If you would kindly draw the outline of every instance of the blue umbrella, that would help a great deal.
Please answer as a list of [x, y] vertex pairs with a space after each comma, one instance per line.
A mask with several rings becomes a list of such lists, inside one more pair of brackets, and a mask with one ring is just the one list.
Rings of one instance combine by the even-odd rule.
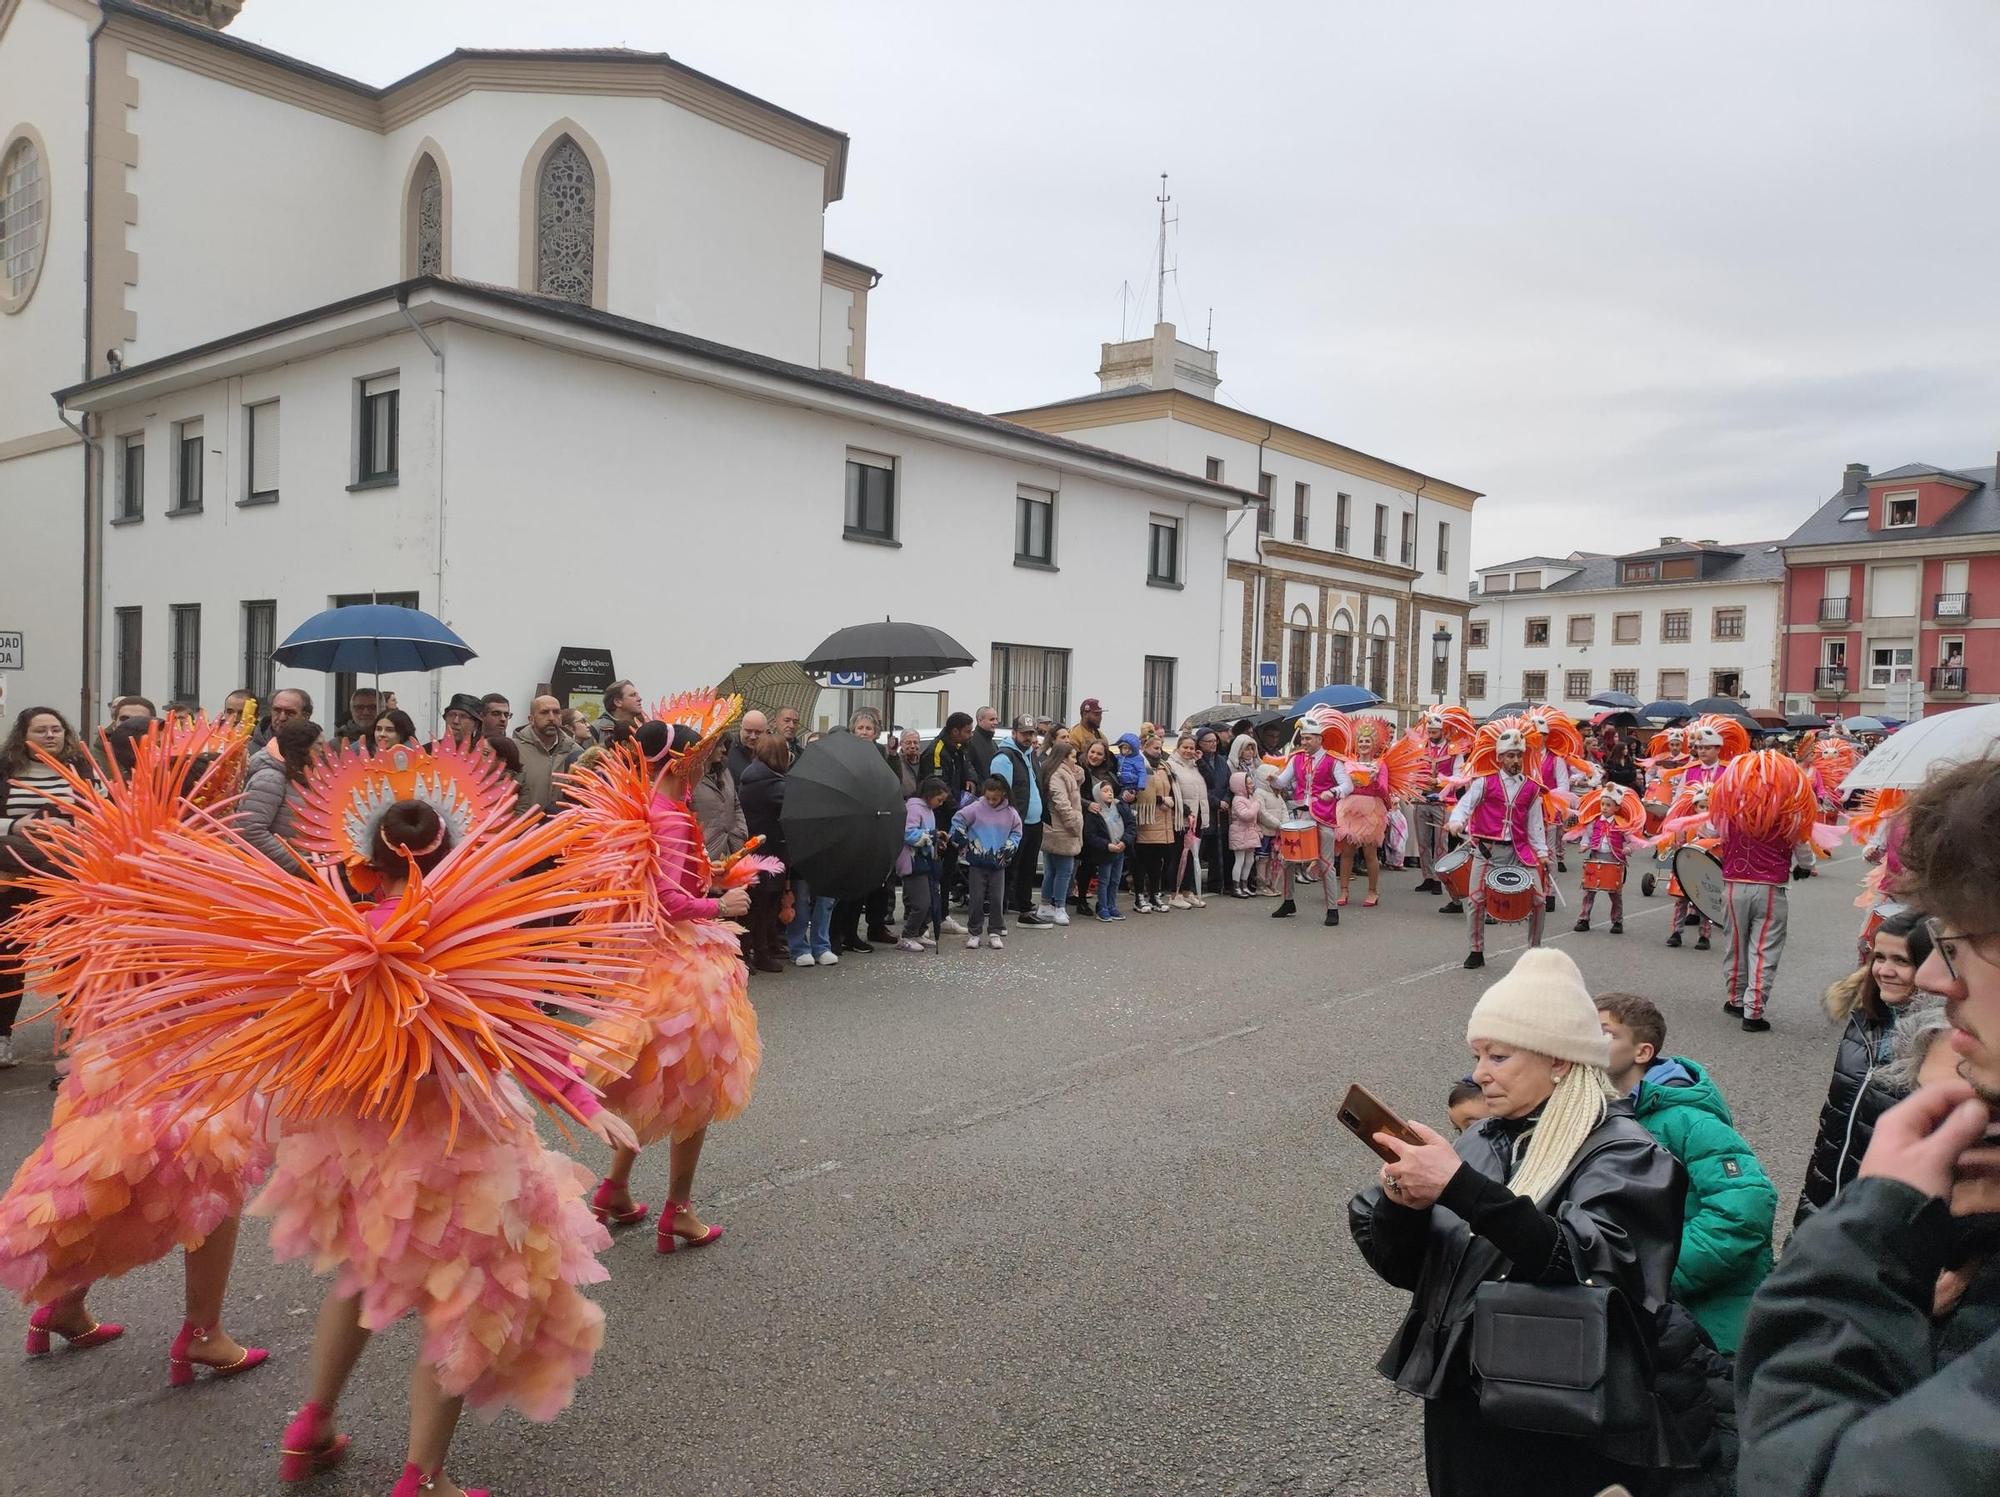
[[477, 654], [441, 621], [419, 610], [384, 604], [359, 604], [323, 611], [298, 626], [272, 653], [276, 663], [297, 669], [374, 675], [425, 671], [466, 663]]
[[1660, 700], [1648, 704], [1638, 710], [1637, 716], [1661, 722], [1681, 721], [1701, 715], [1685, 701]]
[[1304, 695], [1293, 705], [1290, 716], [1300, 716], [1315, 706], [1325, 706], [1339, 711], [1348, 712], [1378, 704], [1384, 700], [1377, 693], [1358, 685], [1329, 685]]

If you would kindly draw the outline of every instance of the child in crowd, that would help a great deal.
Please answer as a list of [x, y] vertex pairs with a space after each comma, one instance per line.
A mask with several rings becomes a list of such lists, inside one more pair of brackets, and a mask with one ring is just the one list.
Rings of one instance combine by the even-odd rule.
[[1255, 870], [1257, 893], [1267, 897], [1276, 897], [1280, 894], [1278, 868], [1275, 858], [1275, 838], [1288, 813], [1284, 797], [1274, 786], [1280, 769], [1267, 763], [1259, 763], [1251, 773], [1252, 793], [1258, 804], [1261, 839]]
[[1228, 846], [1233, 855], [1233, 890], [1237, 898], [1248, 899], [1254, 897], [1252, 882], [1253, 871], [1263, 839], [1258, 801], [1251, 789], [1249, 775], [1241, 770], [1232, 774], [1229, 781], [1232, 794], [1227, 832]]
[[1083, 817], [1086, 846], [1097, 870], [1096, 916], [1100, 922], [1119, 921], [1126, 917], [1117, 909], [1117, 892], [1126, 857], [1136, 838], [1136, 825], [1133, 811], [1121, 801], [1115, 783], [1107, 777], [1094, 781], [1094, 796]]
[[1448, 1095], [1448, 1116], [1456, 1133], [1462, 1133], [1474, 1123], [1491, 1116], [1491, 1110], [1480, 1085], [1468, 1076], [1454, 1084]]
[[1121, 792], [1134, 796], [1145, 787], [1149, 776], [1149, 765], [1142, 751], [1142, 741], [1138, 735], [1127, 733], [1117, 739], [1115, 749], [1117, 757], [1116, 770]]
[[906, 822], [903, 846], [898, 856], [896, 871], [901, 876], [905, 915], [902, 933], [897, 945], [899, 950], [920, 952], [925, 949], [922, 938], [932, 916], [932, 881], [937, 871], [935, 811], [949, 798], [950, 791], [942, 779], [932, 776], [924, 779], [906, 803]]
[[950, 828], [950, 843], [964, 849], [968, 884], [967, 949], [978, 949], [982, 932], [991, 921], [986, 945], [995, 950], [1004, 948], [1006, 871], [1020, 843], [1024, 827], [1019, 814], [1010, 803], [1010, 781], [998, 775], [989, 775], [982, 786], [982, 794], [955, 813]]

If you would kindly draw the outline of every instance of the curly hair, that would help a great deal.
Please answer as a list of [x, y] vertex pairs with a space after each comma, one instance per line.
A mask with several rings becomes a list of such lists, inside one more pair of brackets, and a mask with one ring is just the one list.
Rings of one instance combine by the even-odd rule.
[[1904, 814], [1905, 830], [1900, 852], [1913, 905], [1938, 917], [1946, 927], [1966, 931], [1995, 929], [2000, 903], [2000, 841], [1993, 836], [1993, 828], [2000, 823], [2000, 760], [1988, 759], [1958, 766], [1934, 777], [1912, 795]]
[[64, 731], [64, 743], [54, 757], [71, 765], [81, 767], [87, 762], [87, 757], [75, 731], [62, 713], [53, 707], [33, 706], [18, 713], [0, 751], [0, 783], [18, 777], [40, 761], [27, 744], [28, 725], [41, 716], [53, 716], [61, 723]]

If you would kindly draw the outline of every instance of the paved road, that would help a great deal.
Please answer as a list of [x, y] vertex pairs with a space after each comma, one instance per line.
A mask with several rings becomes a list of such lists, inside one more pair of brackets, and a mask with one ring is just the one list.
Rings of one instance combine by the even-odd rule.
[[[1345, 1231], [1345, 1200], [1371, 1174], [1371, 1158], [1333, 1122], [1336, 1097], [1355, 1078], [1442, 1127], [1444, 1090], [1466, 1069], [1463, 1020], [1482, 984], [1459, 969], [1464, 927], [1409, 890], [1411, 874], [1394, 876], [1383, 906], [1328, 932], [1309, 919], [1274, 925], [1267, 900], [1012, 937], [1005, 953], [883, 954], [757, 983], [768, 1056], [754, 1107], [711, 1137], [699, 1194], [730, 1235], [714, 1249], [657, 1260], [648, 1230], [621, 1237], [609, 1255], [610, 1342], [572, 1409], [554, 1426], [467, 1422], [453, 1471], [509, 1497], [569, 1493], [1421, 1493], [1417, 1412], [1372, 1370], [1401, 1306], [1360, 1264]], [[273, 1268], [257, 1223], [246, 1225], [228, 1320], [236, 1335], [274, 1348], [274, 1364], [242, 1382], [167, 1390], [163, 1351], [179, 1319], [179, 1269], [171, 1262], [101, 1289], [94, 1308], [132, 1327], [116, 1347], [31, 1364], [0, 1353], [0, 1467], [12, 1496], [274, 1492], [275, 1440], [299, 1396], [318, 1283], [298, 1267]], [[1634, 988], [1662, 1002], [1673, 1048], [1711, 1065], [1791, 1209], [1834, 1046], [1817, 994], [1851, 959], [1856, 861], [1794, 891], [1792, 935], [1769, 1036], [1746, 1036], [1720, 1013], [1720, 957], [1663, 950], [1667, 902], [1633, 897], [1624, 937], [1557, 931], [1597, 989]], [[342, 1412], [358, 1447], [349, 1467], [306, 1490], [329, 1497], [386, 1493], [402, 1461], [407, 1329], [374, 1347]], [[0, 1159], [24, 1154], [46, 1123], [46, 1026], [22, 1032], [28, 1063], [0, 1077]], [[659, 1199], [665, 1151], [640, 1164], [641, 1197]], [[1492, 945], [1502, 954], [1522, 938], [1511, 926]]]

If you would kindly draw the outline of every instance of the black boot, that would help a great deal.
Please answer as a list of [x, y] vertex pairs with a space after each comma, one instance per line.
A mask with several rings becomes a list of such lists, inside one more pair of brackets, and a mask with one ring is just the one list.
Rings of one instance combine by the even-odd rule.
[[1577, 932], [1587, 932], [1590, 928], [1590, 921], [1586, 918], [1580, 919], [1573, 925], [1573, 930]]
[[1770, 1022], [1762, 1018], [1754, 1018], [1746, 1016], [1742, 1019], [1741, 1027], [1744, 1032], [1768, 1032], [1771, 1028]]
[[1609, 933], [1616, 935], [1623, 935], [1624, 929], [1622, 920], [1615, 920], [1610, 924]]
[[1744, 1007], [1740, 1002], [1732, 999], [1726, 999], [1722, 1007], [1725, 1014], [1731, 1016], [1741, 1018], [1744, 1014]]
[[1287, 918], [1296, 914], [1296, 905], [1292, 899], [1286, 897], [1272, 913], [1272, 918]]
[[1695, 949], [1698, 951], [1709, 951], [1711, 948], [1711, 941], [1709, 936], [1705, 935], [1698, 936]]
[[1681, 930], [1676, 928], [1667, 939], [1665, 944], [1670, 948], [1679, 948], [1683, 945]]
[[1441, 885], [1435, 879], [1425, 879], [1416, 886], [1414, 892], [1421, 894], [1438, 894], [1443, 892]]
[[1327, 908], [1323, 924], [1328, 927], [1337, 927], [1340, 923], [1340, 915], [1338, 910], [1334, 908]]
[[1475, 970], [1483, 968], [1485, 961], [1483, 953], [1475, 951], [1468, 954], [1463, 964], [1464, 968], [1468, 970]]
[[1462, 901], [1452, 900], [1439, 908], [1439, 913], [1450, 915], [1461, 915], [1465, 913]]

